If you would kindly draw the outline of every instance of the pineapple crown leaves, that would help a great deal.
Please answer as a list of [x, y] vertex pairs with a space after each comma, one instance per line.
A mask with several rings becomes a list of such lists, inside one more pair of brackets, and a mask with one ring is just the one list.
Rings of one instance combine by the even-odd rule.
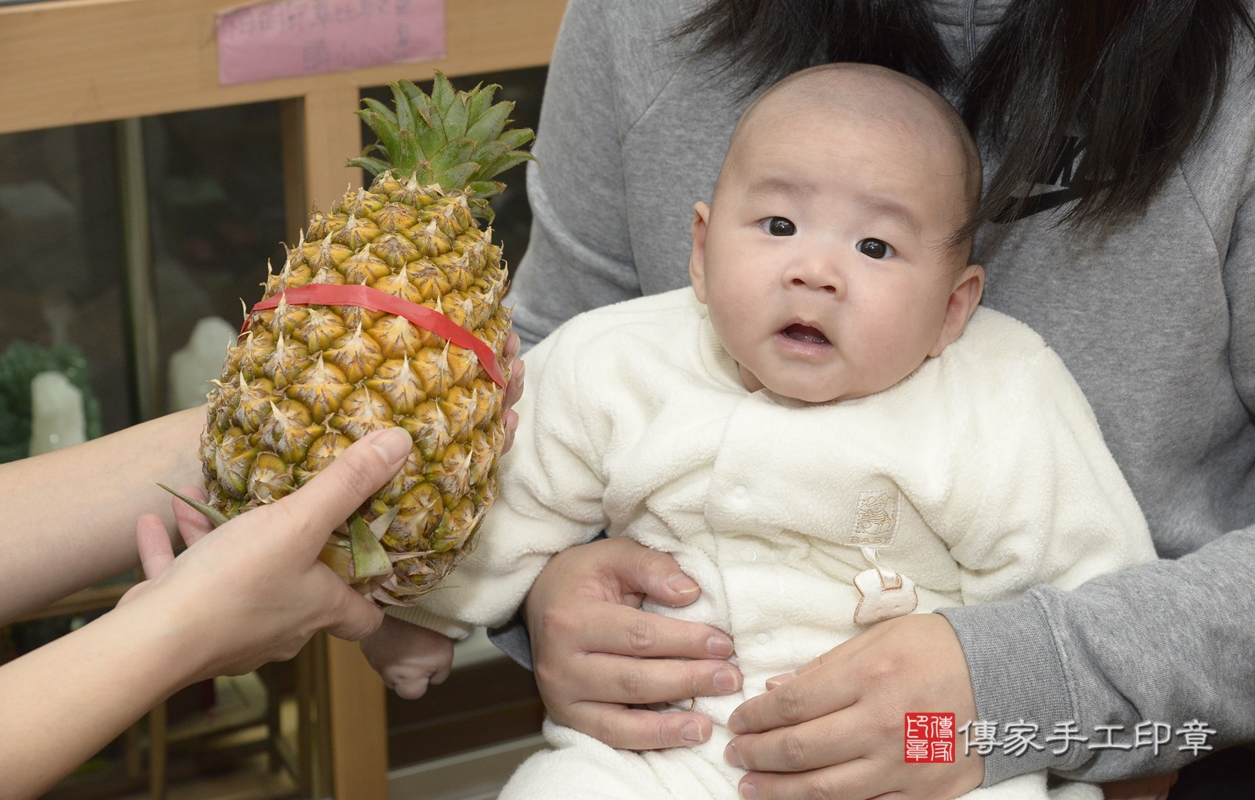
[[394, 110], [373, 99], [363, 99], [364, 108], [356, 112], [378, 137], [379, 142], [364, 149], [363, 155], [348, 162], [348, 166], [360, 167], [376, 175], [389, 171], [401, 179], [412, 177], [422, 185], [437, 183], [446, 191], [464, 190], [473, 213], [490, 221], [493, 214], [486, 201], [505, 187], [491, 178], [534, 156], [518, 149], [533, 139], [531, 129], [505, 129], [514, 104], [506, 101], [492, 103], [498, 85], [478, 85], [469, 92], [456, 91], [445, 76], [437, 70], [430, 97], [408, 80], [390, 84], [394, 99]]

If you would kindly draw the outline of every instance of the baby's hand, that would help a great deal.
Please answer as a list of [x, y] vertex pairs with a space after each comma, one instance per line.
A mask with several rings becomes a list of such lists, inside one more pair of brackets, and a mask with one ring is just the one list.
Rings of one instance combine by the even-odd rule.
[[385, 684], [404, 699], [415, 699], [424, 695], [429, 685], [440, 684], [448, 677], [453, 657], [453, 640], [443, 635], [385, 615], [383, 625], [374, 633], [361, 640], [361, 648], [369, 663], [382, 677]]
[[1167, 800], [1169, 789], [1177, 782], [1178, 772], [1173, 772], [1166, 775], [1112, 782], [1102, 784], [1104, 800]]

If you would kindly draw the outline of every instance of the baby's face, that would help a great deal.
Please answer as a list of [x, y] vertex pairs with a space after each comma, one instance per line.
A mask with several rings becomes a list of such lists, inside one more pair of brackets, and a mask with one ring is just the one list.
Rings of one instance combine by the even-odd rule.
[[708, 305], [712, 324], [724, 347], [737, 360], [745, 386], [811, 402], [851, 399], [879, 392], [899, 382], [956, 338], [979, 299], [983, 275], [979, 267], [966, 267], [946, 244], [963, 221], [963, 164], [958, 147], [927, 140], [897, 124], [851, 120], [847, 114], [798, 112], [758, 119], [738, 133], [722, 172], [712, 208], [697, 204], [691, 274], [698, 298]]

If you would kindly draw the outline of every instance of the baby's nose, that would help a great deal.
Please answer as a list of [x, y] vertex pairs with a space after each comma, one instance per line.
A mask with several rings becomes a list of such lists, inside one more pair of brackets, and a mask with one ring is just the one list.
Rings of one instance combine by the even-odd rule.
[[801, 278], [794, 278], [792, 284], [800, 288], [808, 288], [825, 291], [834, 295], [837, 291], [836, 281], [826, 282], [822, 281], [808, 280]]
[[811, 256], [797, 263], [788, 275], [790, 285], [799, 289], [809, 289], [835, 295], [843, 291], [844, 285], [837, 260], [829, 254], [824, 253]]

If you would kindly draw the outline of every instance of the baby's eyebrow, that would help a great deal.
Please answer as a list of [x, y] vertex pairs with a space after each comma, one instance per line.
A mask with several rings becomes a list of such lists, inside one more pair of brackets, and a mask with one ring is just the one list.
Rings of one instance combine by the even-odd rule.
[[768, 177], [754, 181], [748, 188], [749, 197], [774, 196], [786, 196], [802, 198], [807, 198], [814, 194], [813, 187], [783, 178]]
[[875, 195], [860, 195], [857, 199], [866, 208], [878, 214], [895, 220], [909, 229], [917, 236], [922, 234], [922, 226], [917, 218], [908, 207], [891, 198]]

